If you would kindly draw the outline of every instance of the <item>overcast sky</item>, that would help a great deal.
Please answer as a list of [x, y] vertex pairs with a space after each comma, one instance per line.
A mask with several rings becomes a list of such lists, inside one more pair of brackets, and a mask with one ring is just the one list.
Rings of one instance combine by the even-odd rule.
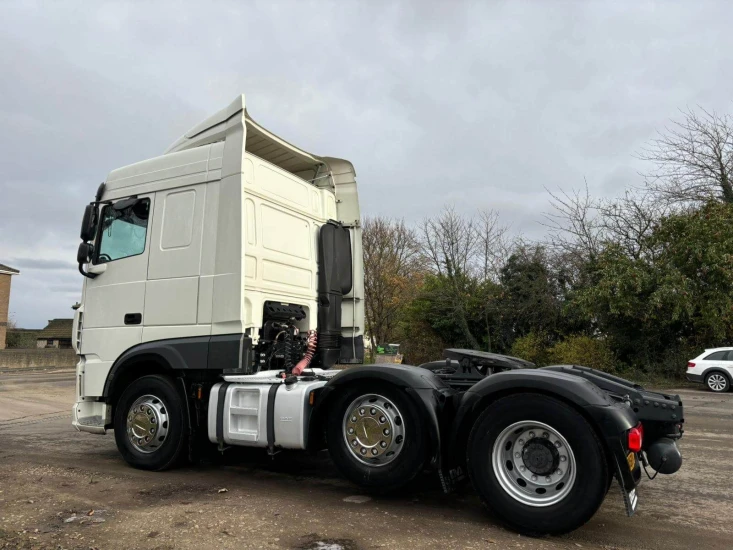
[[611, 197], [640, 182], [641, 163], [632, 155], [684, 107], [698, 105], [721, 112], [733, 112], [733, 6], [728, 2], [446, 2], [442, 3], [352, 2], [201, 2], [187, 7], [159, 2], [122, 3], [6, 2], [0, 4], [0, 262], [22, 270], [13, 280], [10, 311], [20, 327], [43, 327], [48, 318], [73, 316], [70, 306], [79, 299], [82, 281], [74, 262], [82, 209], [111, 169], [160, 154], [181, 134], [244, 92], [253, 118], [291, 142], [317, 154], [347, 158], [357, 166], [363, 214], [403, 217], [412, 222], [435, 213], [448, 203], [465, 212], [494, 207], [514, 230], [534, 239], [542, 236], [541, 214], [549, 208], [546, 188], [579, 188], [586, 177], [592, 194]]

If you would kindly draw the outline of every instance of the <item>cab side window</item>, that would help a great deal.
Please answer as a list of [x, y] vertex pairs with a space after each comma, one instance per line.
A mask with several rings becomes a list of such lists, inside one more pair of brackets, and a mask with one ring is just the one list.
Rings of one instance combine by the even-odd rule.
[[102, 210], [99, 240], [95, 264], [105, 263], [141, 254], [145, 251], [145, 247], [150, 207], [150, 199], [141, 199], [134, 204], [122, 209], [116, 209], [114, 204], [106, 205]]
[[727, 351], [719, 351], [711, 354], [704, 358], [704, 360], [713, 361], [724, 361], [728, 355], [730, 353]]

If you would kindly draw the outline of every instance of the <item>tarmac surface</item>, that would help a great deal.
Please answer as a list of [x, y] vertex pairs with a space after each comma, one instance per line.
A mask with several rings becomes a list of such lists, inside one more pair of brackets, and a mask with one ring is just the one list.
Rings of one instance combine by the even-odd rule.
[[142, 472], [128, 467], [118, 455], [112, 432], [105, 436], [78, 433], [69, 425], [75, 390], [73, 372], [35, 372], [0, 374], [0, 548], [117, 549], [299, 548], [305, 550], [493, 548], [693, 549], [729, 549], [733, 547], [733, 393], [715, 395], [702, 389], [669, 390], [682, 396], [685, 407], [685, 434], [680, 444], [685, 463], [677, 474], [644, 481], [639, 489], [639, 510], [633, 518], [626, 517], [619, 489], [612, 488], [600, 511], [587, 525], [563, 537], [527, 538], [503, 528], [482, 506], [469, 486], [446, 497], [433, 477], [427, 475], [410, 491], [396, 497], [368, 497], [338, 474], [325, 453], [314, 456], [297, 453], [280, 453], [272, 460], [259, 451], [230, 451], [218, 464], [198, 465], [161, 473]]

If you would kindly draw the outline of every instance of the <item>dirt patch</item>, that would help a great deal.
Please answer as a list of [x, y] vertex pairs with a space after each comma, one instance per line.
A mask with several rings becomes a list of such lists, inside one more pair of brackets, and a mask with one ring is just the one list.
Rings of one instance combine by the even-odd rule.
[[[702, 392], [684, 392], [687, 431], [681, 443], [685, 463], [678, 474], [644, 482], [639, 489], [640, 509], [634, 517], [626, 518], [618, 491], [611, 491], [601, 510], [586, 526], [566, 536], [530, 540], [505, 529], [481, 507], [469, 485], [450, 495], [443, 495], [434, 476], [419, 479], [414, 491], [386, 498], [348, 499], [362, 492], [339, 476], [325, 455], [310, 456], [283, 452], [272, 459], [262, 452], [229, 452], [217, 461], [167, 472], [146, 472], [129, 468], [117, 454], [113, 437], [76, 433], [67, 418], [42, 418], [32, 423], [0, 426], [0, 549], [106, 550], [155, 549], [197, 550], [215, 548], [238, 550], [249, 549], [352, 550], [417, 548], [421, 550], [486, 548], [587, 549], [681, 550], [690, 548], [729, 549], [733, 530], [733, 503], [729, 497], [733, 489], [733, 467], [725, 461], [733, 434], [733, 394], [713, 395]], [[56, 406], [65, 407], [73, 400], [73, 386], [47, 388], [46, 383], [18, 385], [3, 394], [10, 400], [23, 399], [34, 415], [32, 402], [41, 398], [60, 399]]]

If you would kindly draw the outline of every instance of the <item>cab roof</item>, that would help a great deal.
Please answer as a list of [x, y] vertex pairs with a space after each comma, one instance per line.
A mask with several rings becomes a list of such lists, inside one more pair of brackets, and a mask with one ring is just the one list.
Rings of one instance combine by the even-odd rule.
[[329, 160], [337, 160], [341, 163], [346, 162], [339, 159], [330, 159], [311, 154], [277, 136], [253, 120], [246, 108], [245, 96], [242, 94], [225, 108], [212, 115], [192, 128], [170, 146], [165, 153], [167, 154], [197, 147], [224, 139], [228, 121], [243, 111], [246, 125], [246, 138], [245, 151], [250, 153], [294, 174], [323, 171], [322, 167], [329, 168]]

